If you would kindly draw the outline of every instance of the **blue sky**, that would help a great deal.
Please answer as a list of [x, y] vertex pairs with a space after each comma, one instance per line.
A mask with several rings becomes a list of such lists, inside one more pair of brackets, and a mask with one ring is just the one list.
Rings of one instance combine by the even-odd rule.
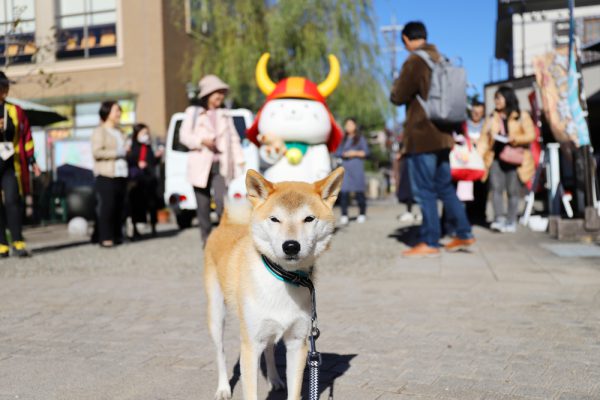
[[[496, 13], [497, 0], [374, 0], [375, 15], [377, 27], [391, 24], [393, 15], [399, 25], [412, 20], [420, 20], [426, 25], [430, 42], [438, 46], [439, 50], [451, 59], [456, 60], [460, 57], [467, 71], [469, 81], [482, 93], [484, 84], [490, 81], [490, 64], [494, 54]], [[494, 61], [494, 80], [498, 80], [506, 77], [507, 71], [506, 64], [502, 63], [498, 69], [498, 61]], [[384, 52], [382, 61], [384, 70], [389, 75], [391, 67], [390, 55]], [[398, 69], [407, 56], [407, 52], [404, 50], [397, 55]], [[382, 34], [378, 32], [380, 45], [385, 48], [385, 43]], [[400, 40], [397, 44], [402, 47]]]

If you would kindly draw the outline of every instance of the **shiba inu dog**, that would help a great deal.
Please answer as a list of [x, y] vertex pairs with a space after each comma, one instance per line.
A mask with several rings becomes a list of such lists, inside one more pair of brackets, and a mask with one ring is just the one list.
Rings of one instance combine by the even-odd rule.
[[244, 398], [250, 400], [257, 399], [258, 372], [260, 355], [265, 352], [268, 380], [271, 388], [282, 390], [285, 386], [276, 369], [273, 346], [282, 338], [286, 347], [286, 374], [289, 399], [300, 399], [302, 380], [307, 354], [307, 340], [311, 324], [311, 300], [308, 288], [295, 286], [277, 279], [266, 266], [263, 257], [287, 270], [311, 274], [318, 256], [327, 249], [334, 230], [335, 221], [332, 209], [341, 188], [344, 170], [339, 167], [324, 179], [313, 183], [290, 182], [272, 183], [253, 170], [248, 171], [246, 178], [247, 193], [251, 205], [246, 216], [240, 214], [240, 210], [227, 209], [220, 225], [209, 236], [205, 250], [204, 278], [208, 301], [208, 326], [217, 350], [218, 384], [215, 400], [230, 399], [231, 393], [225, 359], [223, 336], [226, 307], [237, 313], [240, 322], [241, 340], [240, 367]]

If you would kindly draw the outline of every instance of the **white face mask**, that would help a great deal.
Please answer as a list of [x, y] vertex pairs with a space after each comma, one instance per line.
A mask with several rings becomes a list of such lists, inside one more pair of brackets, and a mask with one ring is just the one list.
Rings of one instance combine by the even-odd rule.
[[147, 134], [141, 134], [137, 136], [137, 141], [142, 144], [148, 144], [150, 141], [150, 136]]

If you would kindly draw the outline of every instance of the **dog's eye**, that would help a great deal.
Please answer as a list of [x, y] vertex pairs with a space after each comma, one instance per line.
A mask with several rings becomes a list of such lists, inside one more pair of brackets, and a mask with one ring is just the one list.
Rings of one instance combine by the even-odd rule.
[[313, 216], [307, 216], [304, 220], [305, 223], [307, 223], [311, 222], [315, 220], [315, 217]]
[[273, 216], [271, 216], [270, 219], [270, 221], [276, 223], [280, 223], [280, 220]]

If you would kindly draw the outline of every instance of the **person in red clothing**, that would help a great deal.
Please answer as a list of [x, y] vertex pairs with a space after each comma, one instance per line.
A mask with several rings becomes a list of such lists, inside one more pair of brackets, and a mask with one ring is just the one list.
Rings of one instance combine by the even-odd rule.
[[134, 239], [139, 239], [141, 236], [136, 225], [138, 223], [147, 223], [149, 213], [152, 232], [153, 237], [156, 235], [157, 212], [159, 204], [159, 200], [157, 192], [158, 180], [156, 173], [156, 166], [160, 158], [160, 154], [155, 154], [151, 146], [150, 133], [148, 126], [141, 123], [134, 125], [132, 136], [132, 143], [127, 157], [129, 168], [129, 177], [132, 182], [131, 188], [129, 192], [129, 208], [134, 230]]
[[24, 112], [19, 106], [6, 102], [11, 82], [4, 73], [0, 71], [0, 257], [4, 258], [10, 256], [10, 248], [6, 233], [7, 227], [11, 235], [13, 253], [20, 257], [26, 257], [30, 255], [26, 248], [22, 233], [22, 205], [24, 196], [30, 193], [30, 176], [29, 169], [31, 168], [36, 176], [40, 176], [41, 172], [34, 159], [34, 145], [28, 120]]

